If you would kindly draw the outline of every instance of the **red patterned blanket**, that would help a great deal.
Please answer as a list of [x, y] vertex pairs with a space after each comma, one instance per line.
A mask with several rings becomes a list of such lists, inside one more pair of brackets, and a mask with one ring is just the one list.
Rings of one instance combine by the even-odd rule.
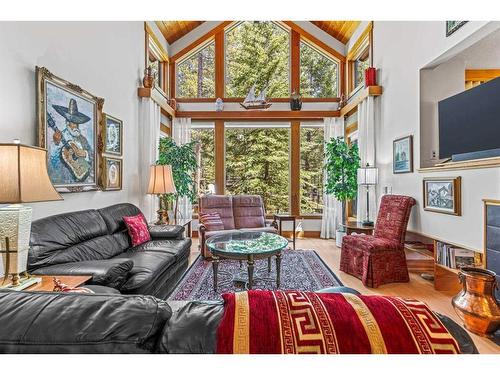
[[357, 296], [352, 294], [303, 292], [293, 291], [249, 291], [233, 294], [224, 294], [225, 306], [224, 315], [217, 332], [217, 352], [224, 354], [232, 353], [267, 354], [327, 353], [334, 354], [373, 354], [394, 353], [417, 354], [459, 353], [459, 348], [455, 340], [440, 321], [424, 303], [414, 300], [384, 296]]

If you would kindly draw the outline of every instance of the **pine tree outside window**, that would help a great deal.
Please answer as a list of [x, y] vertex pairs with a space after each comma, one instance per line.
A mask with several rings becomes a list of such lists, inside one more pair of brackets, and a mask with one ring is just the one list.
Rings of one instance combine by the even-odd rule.
[[176, 78], [177, 87], [176, 88], [176, 96], [180, 98], [211, 98], [215, 97], [215, 43], [212, 41], [189, 55], [178, 63], [177, 67]]

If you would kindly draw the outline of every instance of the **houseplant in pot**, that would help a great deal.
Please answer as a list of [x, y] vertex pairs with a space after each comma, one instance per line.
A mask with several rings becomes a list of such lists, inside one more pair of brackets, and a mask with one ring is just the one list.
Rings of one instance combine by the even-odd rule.
[[176, 189], [176, 194], [165, 194], [160, 197], [161, 205], [166, 208], [170, 208], [173, 212], [175, 222], [177, 219], [179, 198], [183, 197], [187, 197], [191, 202], [195, 202], [197, 195], [194, 178], [197, 169], [196, 148], [197, 142], [193, 141], [182, 145], [177, 145], [175, 141], [170, 137], [160, 138], [159, 147], [159, 156], [157, 164], [164, 165], [171, 165], [173, 178]]
[[[357, 145], [349, 145], [345, 142], [343, 137], [336, 138], [332, 137], [325, 145], [325, 163], [324, 168], [326, 173], [325, 192], [328, 194], [333, 194], [336, 199], [342, 203], [342, 223], [346, 222], [345, 213], [345, 207], [346, 201], [350, 200], [356, 197], [358, 188], [357, 183], [357, 170], [360, 164], [359, 154]], [[342, 243], [342, 238], [345, 234], [345, 229], [343, 225], [339, 225], [336, 234], [336, 244], [340, 247]]]

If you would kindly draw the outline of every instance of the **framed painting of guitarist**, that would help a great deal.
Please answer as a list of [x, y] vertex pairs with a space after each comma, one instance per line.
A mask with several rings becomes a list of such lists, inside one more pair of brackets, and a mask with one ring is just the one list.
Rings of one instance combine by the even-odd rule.
[[37, 105], [39, 128], [39, 146], [47, 149], [48, 161], [47, 159], [48, 173], [54, 186], [61, 192], [78, 192], [98, 189], [99, 160], [102, 144], [98, 141], [104, 100], [91, 94], [77, 86], [54, 75], [45, 68], [36, 67], [38, 91]]

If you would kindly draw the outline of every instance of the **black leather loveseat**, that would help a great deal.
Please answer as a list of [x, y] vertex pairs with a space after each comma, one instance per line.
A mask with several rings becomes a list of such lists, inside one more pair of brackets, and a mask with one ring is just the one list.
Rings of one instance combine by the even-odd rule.
[[150, 295], [165, 299], [187, 268], [191, 244], [191, 238], [184, 238], [184, 226], [150, 226], [152, 241], [131, 248], [130, 239], [122, 217], [140, 214], [140, 210], [132, 204], [123, 203], [96, 210], [88, 210], [61, 214], [37, 220], [32, 223], [28, 264], [28, 272], [37, 275], [93, 275], [92, 280], [88, 283], [116, 288], [123, 294], [133, 294]]
[[[147, 296], [64, 293], [28, 292], [12, 292], [0, 291], [0, 353], [167, 353], [171, 354], [190, 353], [214, 353], [216, 348], [216, 332], [223, 313], [223, 304], [216, 302], [170, 302]], [[438, 315], [440, 319], [457, 341], [462, 353], [477, 353], [477, 349], [469, 335], [456, 323], [449, 318]], [[339, 287], [321, 292], [339, 292], [358, 293], [350, 288]]]

